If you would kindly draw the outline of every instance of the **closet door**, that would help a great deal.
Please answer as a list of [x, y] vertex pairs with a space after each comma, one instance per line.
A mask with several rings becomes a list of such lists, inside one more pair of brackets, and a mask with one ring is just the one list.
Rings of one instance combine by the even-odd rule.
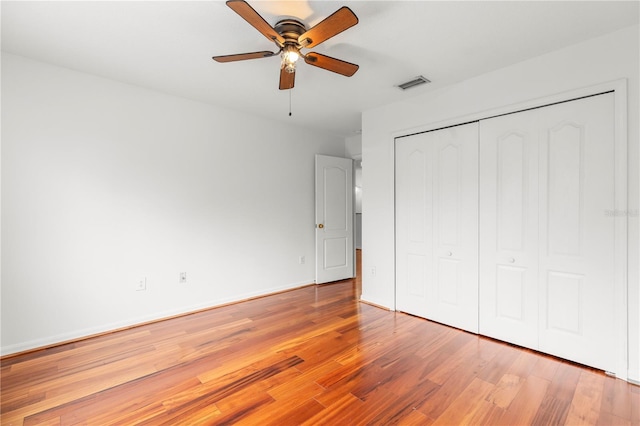
[[608, 371], [615, 371], [614, 330], [614, 219], [605, 213], [614, 209], [614, 95], [610, 93], [539, 109], [540, 141], [540, 203], [539, 298], [540, 304], [539, 347], [542, 351]]
[[478, 123], [471, 123], [403, 138], [396, 141], [396, 299], [397, 309], [449, 325], [474, 332], [478, 332], [478, 186], [477, 182], [478, 162]]
[[480, 205], [479, 320], [479, 329], [481, 334], [534, 349], [538, 347], [538, 139], [537, 110], [533, 110], [480, 121]]
[[433, 148], [426, 133], [396, 139], [395, 155], [396, 185], [395, 191], [396, 197], [396, 309], [405, 312], [425, 318], [429, 316], [427, 309], [427, 288], [433, 268], [432, 174]]

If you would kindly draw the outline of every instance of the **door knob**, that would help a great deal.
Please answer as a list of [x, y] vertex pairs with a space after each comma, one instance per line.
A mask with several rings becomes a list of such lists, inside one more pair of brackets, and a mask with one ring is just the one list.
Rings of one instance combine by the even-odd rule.
[[324, 225], [323, 224], [318, 224], [318, 228], [322, 228], [320, 229], [324, 228]]
[[513, 258], [509, 258], [509, 263], [515, 263], [515, 259]]
[[452, 256], [453, 253], [450, 251], [448, 251], [447, 254], [447, 256]]

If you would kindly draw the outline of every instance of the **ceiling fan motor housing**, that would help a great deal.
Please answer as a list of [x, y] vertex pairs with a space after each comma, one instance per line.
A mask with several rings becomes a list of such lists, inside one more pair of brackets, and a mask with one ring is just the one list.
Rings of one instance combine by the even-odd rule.
[[285, 44], [289, 43], [293, 43], [299, 48], [304, 47], [299, 44], [298, 40], [299, 36], [306, 32], [306, 28], [303, 23], [293, 19], [285, 19], [280, 21], [276, 24], [274, 28], [278, 34], [280, 34], [285, 40]]

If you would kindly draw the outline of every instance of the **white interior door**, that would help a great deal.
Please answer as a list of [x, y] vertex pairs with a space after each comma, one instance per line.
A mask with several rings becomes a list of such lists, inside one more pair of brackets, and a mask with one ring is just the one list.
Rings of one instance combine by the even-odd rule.
[[479, 329], [481, 334], [534, 349], [538, 348], [538, 146], [538, 110], [533, 110], [480, 121], [479, 179], [480, 183], [480, 213], [479, 314]]
[[396, 143], [396, 303], [397, 309], [473, 332], [478, 332], [478, 188], [477, 180], [478, 164], [478, 122], [401, 138]]
[[605, 212], [614, 210], [614, 95], [610, 93], [539, 109], [540, 137], [540, 269], [539, 273], [540, 289], [540, 350], [555, 355], [608, 371], [615, 371], [615, 342], [614, 273], [615, 221]]
[[396, 309], [405, 312], [425, 318], [429, 317], [427, 297], [429, 283], [431, 279], [433, 264], [432, 171], [433, 145], [429, 145], [429, 137], [426, 132], [396, 140], [395, 154], [396, 186], [395, 190], [396, 202]]
[[315, 156], [315, 187], [316, 243], [316, 283], [325, 283], [355, 277], [354, 258], [354, 196], [353, 173], [353, 160], [349, 159], [320, 155]]

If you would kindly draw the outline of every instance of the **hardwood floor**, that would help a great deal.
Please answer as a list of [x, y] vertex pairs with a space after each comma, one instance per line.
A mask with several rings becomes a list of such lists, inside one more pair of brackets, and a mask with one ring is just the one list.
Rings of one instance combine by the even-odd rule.
[[211, 310], [2, 360], [1, 424], [49, 425], [210, 424], [286, 425], [309, 424], [496, 424], [584, 424], [623, 425], [640, 424], [640, 388], [602, 374], [604, 373], [401, 313], [393, 313], [356, 301], [357, 280], [349, 280], [329, 285], [309, 287]]

